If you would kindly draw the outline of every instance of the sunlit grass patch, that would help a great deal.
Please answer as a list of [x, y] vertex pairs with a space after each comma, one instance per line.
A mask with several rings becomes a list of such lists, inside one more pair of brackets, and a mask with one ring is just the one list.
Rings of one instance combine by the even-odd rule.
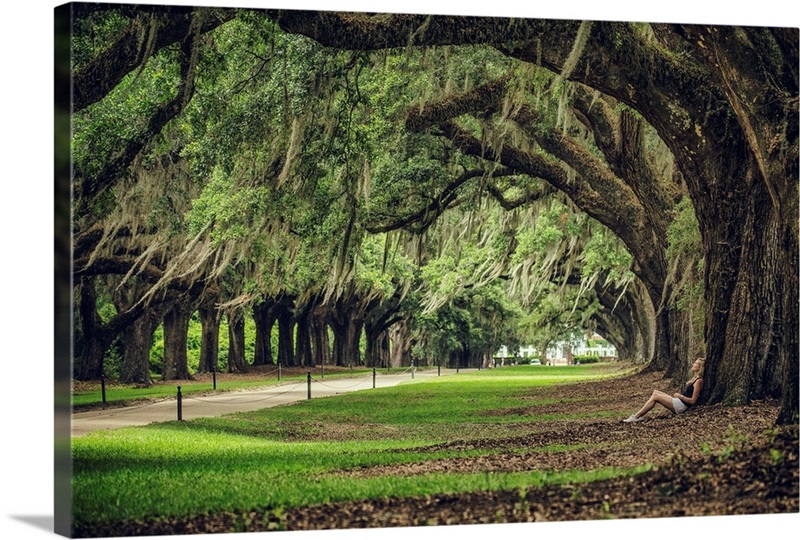
[[[75, 497], [76, 521], [81, 522], [99, 522], [159, 516], [183, 516], [215, 511], [301, 506], [311, 504], [380, 497], [451, 493], [488, 489], [509, 489], [551, 483], [589, 481], [632, 472], [615, 469], [588, 471], [538, 471], [507, 473], [435, 474], [406, 478], [394, 476], [363, 478], [323, 474], [335, 470], [362, 467], [377, 467], [453, 457], [469, 457], [488, 453], [481, 451], [437, 452], [422, 456], [409, 449], [400, 448], [403, 442], [351, 443], [281, 443], [225, 434], [176, 429], [155, 431], [140, 429], [138, 434], [125, 440], [118, 437], [90, 437], [82, 439], [82, 448], [76, 452]], [[545, 448], [544, 451], [565, 451], [569, 449]]]

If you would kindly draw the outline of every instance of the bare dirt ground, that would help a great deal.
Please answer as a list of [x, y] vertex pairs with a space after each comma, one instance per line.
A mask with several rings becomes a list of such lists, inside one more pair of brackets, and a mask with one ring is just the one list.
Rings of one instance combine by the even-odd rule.
[[[363, 468], [336, 473], [347, 475], [416, 475], [437, 472], [495, 472], [578, 469], [587, 470], [611, 466], [628, 467], [652, 463], [654, 469], [632, 477], [578, 484], [506, 491], [477, 492], [454, 495], [399, 498], [319, 505], [286, 510], [277, 515], [272, 509], [258, 509], [238, 514], [225, 513], [147, 522], [116, 524], [102, 530], [82, 531], [86, 536], [161, 534], [184, 534], [243, 530], [299, 530], [598, 519], [784, 513], [798, 513], [798, 426], [774, 427], [779, 408], [776, 402], [761, 402], [743, 407], [700, 406], [678, 417], [660, 407], [652, 411], [642, 423], [624, 424], [620, 420], [637, 409], [655, 388], [670, 390], [660, 373], [644, 373], [623, 379], [530, 389], [530, 407], [489, 411], [490, 415], [543, 414], [574, 414], [619, 410], [619, 416], [534, 422], [508, 437], [454, 440], [427, 449], [491, 449], [498, 452], [490, 456], [434, 460], [393, 467]], [[554, 452], [541, 449], [553, 445], [581, 445], [576, 449]], [[347, 429], [327, 434], [325, 438], [347, 437]]]

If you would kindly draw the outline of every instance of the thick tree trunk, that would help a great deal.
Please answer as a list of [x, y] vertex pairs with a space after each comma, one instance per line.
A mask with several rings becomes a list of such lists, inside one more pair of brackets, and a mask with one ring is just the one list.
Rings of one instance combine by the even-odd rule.
[[772, 206], [765, 186], [754, 172], [742, 181], [753, 193], [748, 199], [729, 202], [728, 209], [724, 214], [713, 209], [703, 208], [704, 221], [713, 218], [714, 224], [704, 223], [704, 242], [707, 255], [705, 282], [706, 288], [708, 361], [706, 365], [706, 378], [711, 390], [704, 397], [704, 401], [740, 405], [755, 399], [779, 396], [790, 381], [782, 381], [786, 362], [797, 362], [797, 349], [791, 350], [789, 345], [797, 342], [797, 306], [787, 305], [784, 297], [794, 286], [785, 276], [797, 274], [797, 247], [785, 246], [782, 233], [785, 227]]
[[118, 305], [118, 310], [123, 310], [110, 321], [104, 324], [97, 313], [96, 308], [96, 276], [86, 276], [81, 278], [78, 294], [80, 298], [79, 309], [82, 338], [81, 361], [74, 376], [79, 380], [87, 380], [98, 379], [104, 372], [103, 362], [106, 353], [120, 333], [138, 317], [142, 314], [143, 310], [140, 306], [125, 310], [122, 305]]
[[368, 326], [365, 326], [364, 333], [366, 345], [364, 362], [367, 367], [384, 367], [386, 366], [381, 366], [380, 333], [377, 333]]
[[394, 368], [400, 367], [406, 365], [410, 365], [411, 361], [411, 348], [413, 344], [410, 337], [406, 320], [400, 320], [391, 327], [389, 332], [391, 347], [390, 362], [390, 366]]
[[477, 369], [482, 365], [484, 356], [487, 351], [472, 350], [470, 356], [470, 367]]
[[667, 366], [665, 376], [671, 378], [677, 384], [691, 378], [691, 366], [696, 358], [704, 356], [705, 345], [694, 343], [691, 327], [691, 314], [674, 307], [666, 307], [662, 310], [668, 312], [665, 317], [668, 325], [670, 347], [665, 353], [677, 356], [670, 359]]
[[283, 366], [295, 366], [296, 362], [294, 346], [294, 319], [290, 305], [282, 301], [276, 308], [276, 314], [278, 325], [278, 362]]
[[253, 365], [272, 365], [276, 362], [273, 358], [271, 339], [272, 332], [276, 319], [273, 309], [273, 305], [271, 301], [265, 301], [253, 307], [253, 315], [255, 323], [255, 349]]
[[200, 307], [198, 311], [200, 317], [202, 329], [200, 359], [199, 361], [198, 372], [203, 373], [208, 373], [214, 371], [218, 371], [219, 345], [219, 332], [221, 320], [221, 312], [211, 304]]
[[328, 365], [324, 358], [317, 358], [314, 354], [312, 346], [312, 314], [316, 306], [316, 299], [312, 297], [306, 300], [301, 304], [295, 306], [294, 313], [294, 320], [296, 324], [295, 349], [295, 357], [298, 364], [305, 366]]
[[110, 345], [93, 334], [88, 336], [84, 333], [83, 345], [81, 353], [81, 359], [80, 370], [74, 377], [79, 380], [94, 380], [99, 379], [104, 372], [103, 363], [104, 356]]
[[330, 337], [329, 337], [327, 320], [328, 316], [325, 307], [318, 306], [313, 309], [309, 320], [311, 337], [312, 358], [321, 364], [328, 365], [332, 364]]
[[358, 366], [362, 364], [360, 349], [360, 339], [363, 326], [363, 319], [356, 317], [350, 317], [338, 322], [331, 321], [331, 327], [334, 333], [333, 350], [333, 362], [339, 366]]
[[[800, 362], [797, 357], [797, 352], [800, 348], [798, 340], [798, 322], [795, 320], [793, 325], [791, 313], [798, 311], [798, 298], [800, 298], [800, 291], [798, 287], [798, 273], [786, 272], [783, 290], [783, 303], [782, 308], [788, 322], [783, 323], [786, 334], [783, 339], [784, 347], [778, 352], [782, 366], [781, 371], [781, 378], [784, 382], [781, 411], [777, 420], [778, 424], [797, 425], [800, 420], [800, 399], [798, 395], [800, 376], [798, 372]], [[791, 253], [792, 247], [796, 247], [797, 235], [785, 229], [783, 248], [787, 253]]]
[[387, 367], [389, 362], [389, 351], [388, 332], [382, 328], [376, 328], [365, 324], [364, 331], [366, 343], [365, 360], [367, 366], [374, 367]]
[[595, 291], [602, 308], [596, 315], [598, 327], [603, 329], [603, 333], [617, 348], [620, 359], [637, 364], [645, 364], [655, 357], [657, 325], [655, 311], [644, 286], [637, 280], [630, 284], [624, 291], [611, 286], [596, 286]]
[[103, 358], [113, 339], [112, 335], [110, 339], [100, 330], [96, 307], [96, 290], [93, 276], [80, 279], [79, 309], [82, 337], [81, 361], [75, 377], [80, 380], [87, 380], [98, 379], [103, 372]]
[[303, 309], [298, 311], [295, 317], [296, 325], [296, 346], [295, 357], [298, 364], [304, 366], [325, 365], [324, 359], [316, 358], [312, 355], [311, 338], [310, 313], [310, 309]]
[[[127, 326], [122, 334], [123, 359], [120, 376], [120, 381], [124, 383], [152, 385], [149, 362], [153, 333], [157, 327], [162, 321], [166, 312], [174, 307], [174, 301], [160, 303], [151, 305], [139, 313], [133, 322]], [[134, 306], [143, 304], [139, 301], [151, 285], [142, 279], [135, 278], [116, 290], [115, 303], [118, 313], [129, 310]]]
[[153, 381], [150, 375], [150, 352], [154, 332], [161, 320], [163, 311], [159, 309], [149, 309], [123, 332], [123, 360], [120, 375], [120, 382], [128, 384], [135, 384], [152, 385]]
[[378, 361], [379, 365], [385, 367], [389, 366], [391, 351], [390, 336], [388, 330], [384, 330], [378, 337], [379, 347], [379, 354]]
[[165, 315], [163, 323], [164, 335], [164, 369], [161, 380], [184, 380], [192, 378], [189, 373], [187, 345], [188, 331], [191, 312], [181, 304], [177, 304], [172, 310]]
[[[800, 166], [798, 138], [798, 29], [685, 25], [678, 32], [691, 43], [726, 100], [726, 122], [720, 122], [720, 131], [712, 131], [719, 154], [707, 156], [709, 167], [698, 172], [699, 188], [715, 187], [710, 203], [696, 187], [692, 196], [699, 214], [705, 215], [702, 223], [706, 253], [706, 285], [707, 313], [709, 383], [713, 386], [709, 400], [736, 404], [781, 394], [782, 406], [778, 422], [792, 424], [798, 423], [798, 365], [800, 358], [797, 335], [800, 328], [797, 281], [800, 261], [798, 250], [798, 170]], [[684, 168], [693, 170], [687, 158]]]
[[245, 355], [245, 323], [243, 313], [237, 309], [228, 312], [227, 314], [229, 333], [229, 338], [228, 361], [227, 372], [232, 373], [247, 372], [248, 368]]
[[339, 366], [362, 365], [360, 346], [360, 340], [365, 318], [363, 307], [357, 296], [352, 295], [338, 299], [330, 313], [329, 322], [334, 334], [333, 351], [333, 363]]

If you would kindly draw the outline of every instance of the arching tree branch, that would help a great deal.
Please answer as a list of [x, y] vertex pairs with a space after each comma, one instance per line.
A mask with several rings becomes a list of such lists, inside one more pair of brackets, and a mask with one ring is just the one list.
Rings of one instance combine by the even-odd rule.
[[[237, 11], [232, 9], [215, 9], [174, 6], [158, 6], [157, 11], [148, 6], [138, 6], [134, 11], [127, 10], [123, 13], [133, 19], [130, 25], [110, 47], [96, 57], [86, 66], [73, 74], [73, 109], [77, 112], [102, 99], [127, 75], [147, 62], [147, 48], [143, 46], [142, 32], [149, 32], [143, 25], [148, 21], [156, 33], [149, 53], [153, 53], [165, 47], [183, 40], [191, 28], [193, 18], [198, 12], [203, 12], [203, 22], [200, 28], [200, 33], [205, 33], [232, 19]], [[96, 11], [110, 9], [100, 4], [89, 4], [93, 9], [89, 10], [82, 4], [75, 5], [84, 9], [76, 8], [75, 17], [87, 17]]]
[[174, 98], [168, 102], [161, 105], [151, 116], [145, 129], [130, 139], [120, 153], [97, 174], [88, 178], [83, 178], [79, 186], [77, 199], [80, 207], [84, 208], [101, 193], [110, 186], [118, 181], [137, 156], [152, 139], [156, 135], [164, 128], [169, 121], [182, 112], [194, 94], [199, 33], [201, 26], [201, 22], [199, 18], [194, 25], [187, 28], [187, 34], [183, 36], [179, 53], [181, 83], [178, 87]]

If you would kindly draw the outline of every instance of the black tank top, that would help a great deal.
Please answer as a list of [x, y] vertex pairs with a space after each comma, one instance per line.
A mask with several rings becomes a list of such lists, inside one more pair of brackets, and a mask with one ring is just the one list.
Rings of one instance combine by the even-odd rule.
[[682, 395], [686, 397], [690, 398], [693, 396], [694, 390], [694, 384], [696, 381], [691, 382], [693, 383], [688, 384]]

